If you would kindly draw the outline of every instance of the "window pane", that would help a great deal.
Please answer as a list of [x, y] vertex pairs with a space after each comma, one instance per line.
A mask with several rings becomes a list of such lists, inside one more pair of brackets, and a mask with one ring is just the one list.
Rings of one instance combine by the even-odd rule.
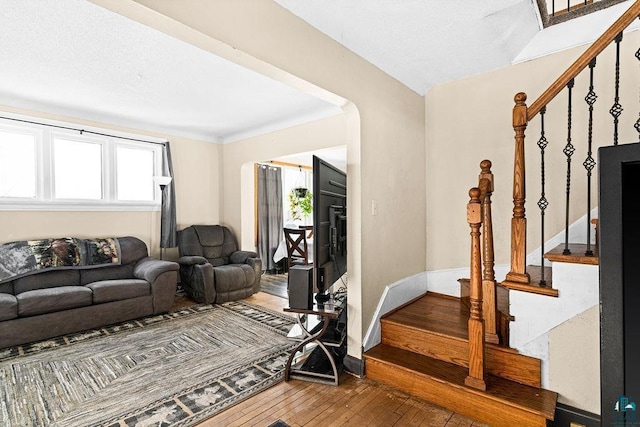
[[117, 147], [117, 199], [123, 201], [154, 201], [154, 186], [153, 182], [154, 170], [154, 154], [153, 150], [127, 147]]
[[36, 194], [36, 171], [35, 138], [33, 135], [10, 132], [0, 131], [0, 197], [31, 198], [35, 198]]
[[97, 200], [102, 199], [102, 148], [101, 144], [80, 142], [56, 138], [54, 141], [55, 197], [59, 199], [86, 199]]

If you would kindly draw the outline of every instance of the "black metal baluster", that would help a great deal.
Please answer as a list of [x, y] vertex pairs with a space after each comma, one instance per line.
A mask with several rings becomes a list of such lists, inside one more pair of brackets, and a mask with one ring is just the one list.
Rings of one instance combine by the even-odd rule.
[[567, 180], [566, 185], [565, 228], [565, 247], [562, 254], [566, 255], [572, 254], [570, 253], [568, 239], [569, 241], [569, 219], [571, 176], [571, 158], [575, 151], [575, 147], [571, 143], [572, 113], [572, 91], [574, 84], [574, 79], [571, 79], [567, 85], [568, 91], [568, 124], [567, 143], [563, 150], [563, 152], [567, 158]]
[[552, 16], [555, 16], [555, 0], [552, 0]]
[[593, 58], [589, 65], [590, 73], [590, 84], [588, 94], [586, 95], [585, 100], [589, 107], [588, 132], [588, 147], [587, 156], [583, 164], [587, 172], [587, 248], [585, 252], [585, 256], [593, 256], [594, 254], [591, 248], [590, 238], [591, 232], [591, 191], [592, 171], [595, 167], [596, 163], [592, 156], [593, 126], [593, 106], [597, 99], [597, 96], [594, 91], [594, 86], [593, 82], [594, 78], [594, 70], [596, 63], [596, 58]]
[[548, 144], [545, 134], [544, 121], [546, 110], [546, 106], [540, 110], [541, 130], [541, 135], [537, 144], [540, 149], [541, 161], [541, 195], [538, 204], [541, 215], [541, 277], [540, 286], [546, 286], [545, 275], [545, 263], [544, 256], [545, 252], [544, 248], [545, 242], [545, 211], [549, 204], [545, 194], [545, 149]]
[[618, 119], [621, 114], [623, 110], [622, 106], [619, 102], [619, 92], [620, 70], [620, 43], [623, 37], [623, 33], [621, 31], [615, 39], [616, 47], [615, 77], [615, 96], [614, 103], [609, 112], [613, 116], [614, 120], [614, 124], [613, 145], [618, 145]]
[[571, 8], [570, 1], [571, 0], [567, 0], [567, 13], [569, 13]]

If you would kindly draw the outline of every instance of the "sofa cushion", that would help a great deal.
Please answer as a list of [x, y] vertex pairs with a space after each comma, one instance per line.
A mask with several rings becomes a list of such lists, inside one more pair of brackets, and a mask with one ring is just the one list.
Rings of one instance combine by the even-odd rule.
[[109, 280], [129, 279], [134, 278], [133, 267], [134, 269], [134, 264], [126, 264], [128, 265], [104, 266], [88, 269], [80, 270], [80, 285], [87, 285], [94, 282]]
[[62, 286], [45, 289], [39, 289], [21, 293], [16, 296], [18, 303], [18, 315], [22, 317], [54, 312], [78, 307], [87, 306], [92, 304], [92, 292], [89, 288], [78, 286]]
[[125, 279], [121, 280], [107, 280], [95, 282], [85, 286], [93, 291], [93, 303], [97, 304], [128, 299], [143, 296], [147, 296], [151, 294], [151, 287], [148, 281], [136, 279]]
[[6, 282], [0, 283], [0, 293], [14, 294], [14, 290], [13, 283], [12, 281], [10, 281]]
[[255, 279], [255, 272], [249, 265], [243, 264], [231, 264], [214, 268], [215, 286], [217, 292], [227, 292], [248, 287], [252, 287]]
[[66, 286], [70, 286], [79, 285], [79, 280], [80, 274], [79, 270], [51, 270], [49, 271], [41, 271], [35, 274], [27, 276], [14, 280], [14, 291], [16, 295], [21, 293], [38, 289]]
[[0, 321], [2, 321], [17, 318], [18, 316], [18, 303], [16, 297], [13, 295], [4, 293], [0, 293]]

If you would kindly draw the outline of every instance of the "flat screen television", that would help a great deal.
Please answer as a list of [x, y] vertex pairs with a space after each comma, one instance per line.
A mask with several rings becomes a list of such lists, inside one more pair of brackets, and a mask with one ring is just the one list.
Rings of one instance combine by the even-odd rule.
[[313, 155], [313, 213], [314, 235], [313, 250], [314, 280], [317, 291], [316, 299], [318, 304], [322, 304], [328, 300], [327, 292], [335, 282], [339, 280], [347, 271], [347, 177], [346, 173], [318, 157]]

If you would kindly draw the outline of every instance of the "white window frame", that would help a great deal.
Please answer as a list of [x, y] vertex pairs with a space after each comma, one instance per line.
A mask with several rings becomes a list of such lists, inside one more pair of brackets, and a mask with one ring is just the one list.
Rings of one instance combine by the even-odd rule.
[[[33, 134], [35, 139], [36, 173], [36, 198], [18, 198], [0, 197], [0, 210], [72, 210], [107, 211], [159, 211], [161, 203], [161, 194], [159, 186], [154, 186], [154, 201], [121, 201], [117, 199], [117, 146], [149, 150], [153, 152], [154, 175], [162, 175], [162, 144], [152, 142], [153, 138], [137, 135], [117, 133], [122, 137], [98, 135], [28, 123], [16, 123], [0, 120], [0, 131]], [[56, 137], [79, 142], [100, 144], [102, 148], [102, 200], [83, 200], [56, 199], [54, 195], [54, 161], [53, 144]], [[47, 121], [46, 123], [54, 126], [75, 127], [92, 132], [107, 134], [114, 134], [114, 132], [98, 129]], [[122, 138], [143, 139], [151, 142], [140, 142]]]

